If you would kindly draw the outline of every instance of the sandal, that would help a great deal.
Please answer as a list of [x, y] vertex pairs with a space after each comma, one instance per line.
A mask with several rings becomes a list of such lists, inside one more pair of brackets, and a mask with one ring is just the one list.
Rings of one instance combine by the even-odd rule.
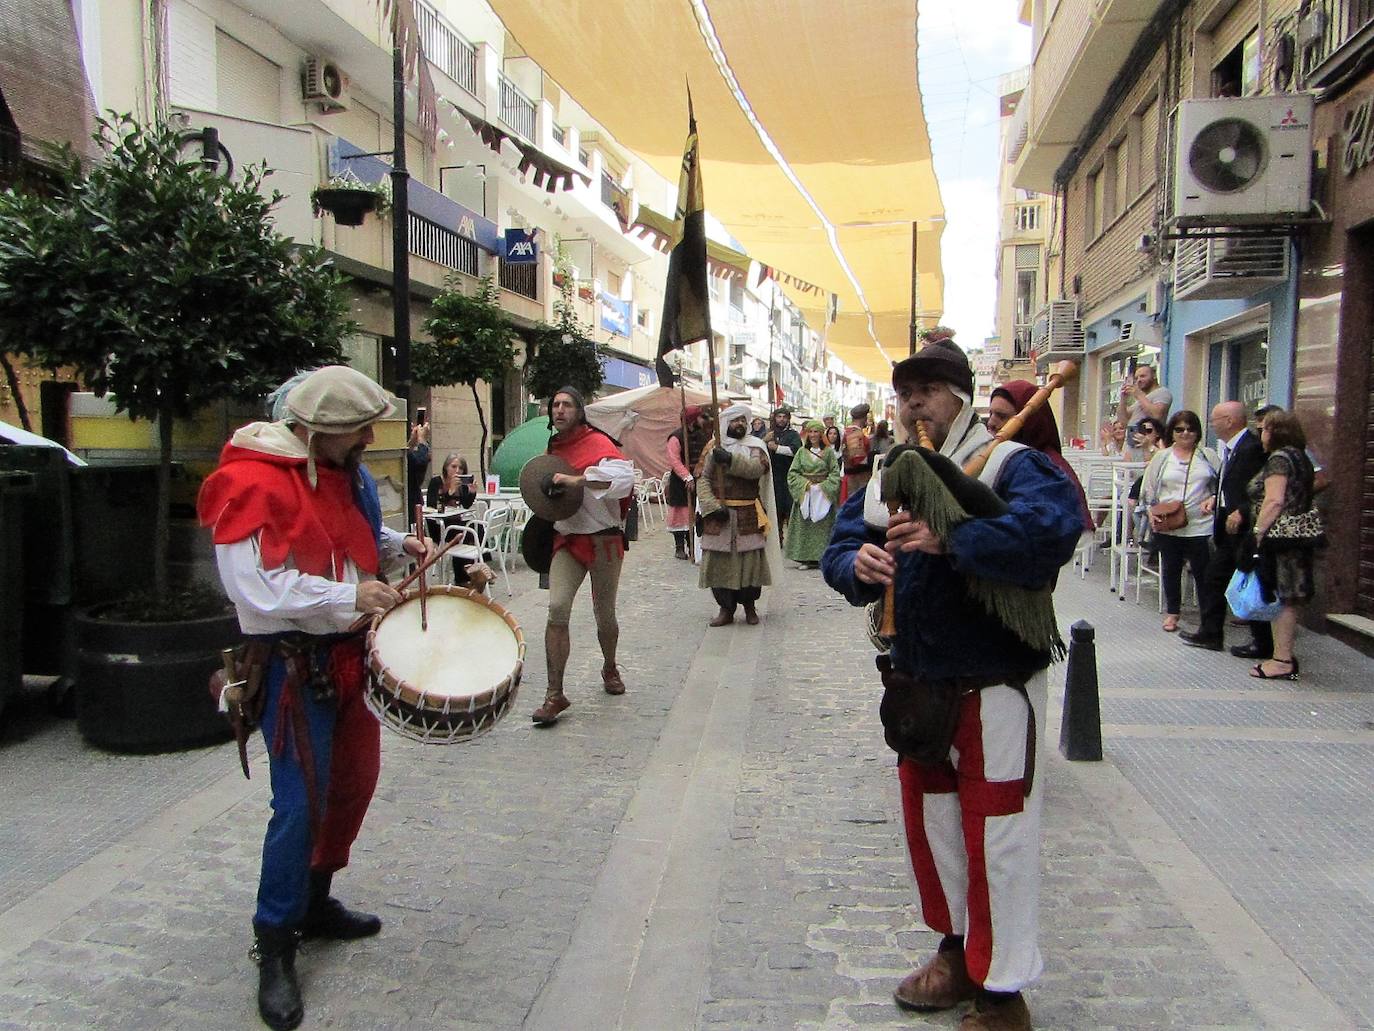
[[1162, 624], [1162, 631], [1172, 633], [1177, 631], [1179, 626], [1179, 617], [1176, 615], [1166, 615]]
[[[1285, 660], [1271, 658], [1260, 662], [1254, 666], [1250, 672], [1251, 678], [1297, 681], [1299, 677], [1299, 667], [1296, 658]], [[1291, 667], [1287, 673], [1269, 674], [1264, 671], [1264, 661], [1271, 662], [1283, 666]]]

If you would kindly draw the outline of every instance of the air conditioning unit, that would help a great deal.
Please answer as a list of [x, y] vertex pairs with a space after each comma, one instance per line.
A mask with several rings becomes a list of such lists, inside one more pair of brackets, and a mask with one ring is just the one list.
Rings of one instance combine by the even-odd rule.
[[1233, 299], [1248, 297], [1262, 290], [1286, 282], [1289, 276], [1290, 243], [1284, 235], [1228, 238], [1186, 238], [1178, 241], [1175, 250], [1174, 275], [1174, 296], [1176, 300]]
[[1140, 321], [1126, 322], [1121, 326], [1119, 342], [1133, 342], [1149, 347], [1158, 348], [1162, 346], [1163, 336], [1163, 328], [1161, 323], [1148, 319]]
[[1041, 309], [1033, 319], [1031, 331], [1031, 346], [1037, 360], [1053, 362], [1064, 359], [1082, 360], [1085, 349], [1085, 337], [1076, 302], [1064, 300], [1053, 300]]
[[1310, 94], [1183, 100], [1177, 109], [1178, 143], [1176, 150], [1174, 213], [1177, 223], [1222, 225], [1273, 222], [1305, 215], [1310, 207], [1313, 98]]
[[316, 105], [322, 114], [348, 110], [346, 95], [348, 80], [337, 64], [322, 57], [312, 56], [307, 58], [302, 77], [302, 96], [304, 101]]

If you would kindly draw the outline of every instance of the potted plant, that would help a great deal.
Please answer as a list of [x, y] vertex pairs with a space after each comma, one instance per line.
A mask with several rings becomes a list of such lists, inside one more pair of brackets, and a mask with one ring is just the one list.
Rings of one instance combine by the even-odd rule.
[[173, 583], [168, 572], [170, 487], [174, 423], [224, 399], [256, 399], [298, 369], [340, 360], [342, 337], [353, 329], [341, 278], [320, 251], [300, 248], [274, 230], [270, 215], [281, 194], [262, 195], [265, 167], [248, 168], [236, 182], [180, 157], [178, 131], [164, 124], [142, 126], [127, 114], [101, 120], [96, 136], [104, 158], [87, 172], [69, 152], [58, 161], [50, 192], [41, 197], [9, 191], [0, 194], [0, 336], [8, 347], [46, 368], [73, 366], [90, 389], [133, 419], [156, 420], [159, 451], [150, 586], [77, 618], [77, 713], [83, 733], [95, 744], [131, 750], [157, 750], [224, 736], [224, 724], [209, 702], [204, 679], [239, 633], [232, 611], [215, 589]]
[[372, 213], [380, 217], [390, 209], [392, 200], [389, 180], [384, 179], [376, 183], [368, 183], [361, 180], [351, 171], [345, 171], [317, 187], [311, 193], [312, 206], [317, 217], [326, 212], [330, 213], [338, 225], [353, 226], [362, 225], [366, 215]]
[[452, 275], [446, 282], [445, 291], [432, 301], [432, 315], [422, 326], [431, 339], [414, 341], [411, 354], [413, 375], [418, 382], [431, 386], [467, 385], [471, 390], [481, 429], [479, 460], [482, 483], [486, 480], [488, 427], [477, 386], [478, 381], [492, 383], [514, 362], [513, 324], [499, 304], [497, 288], [491, 276], [483, 277], [474, 295], [463, 294], [458, 278]]

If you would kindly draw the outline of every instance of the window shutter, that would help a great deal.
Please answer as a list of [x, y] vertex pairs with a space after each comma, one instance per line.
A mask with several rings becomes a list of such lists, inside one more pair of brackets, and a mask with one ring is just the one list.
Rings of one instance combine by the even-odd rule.
[[216, 27], [213, 19], [181, 0], [175, 0], [168, 9], [168, 81], [169, 99], [174, 106], [213, 111], [218, 109], [216, 74]]
[[280, 66], [222, 31], [216, 33], [218, 105], [216, 109], [225, 114], [271, 124], [279, 124], [281, 120], [281, 94]]

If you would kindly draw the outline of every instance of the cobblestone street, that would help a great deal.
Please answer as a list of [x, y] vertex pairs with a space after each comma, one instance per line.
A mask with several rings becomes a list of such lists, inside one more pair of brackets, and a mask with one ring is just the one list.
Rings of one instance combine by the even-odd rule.
[[[337, 893], [386, 921], [379, 939], [307, 946], [300, 959], [309, 1028], [953, 1028], [955, 1014], [906, 1015], [891, 1002], [892, 987], [938, 940], [916, 924], [892, 765], [877, 719], [879, 689], [860, 615], [825, 587], [818, 572], [790, 568], [762, 599], [763, 625], [707, 630], [712, 603], [660, 528], [631, 548], [621, 592], [623, 698], [603, 694], [587, 594], [575, 606], [568, 712], [554, 729], [534, 729], [527, 716], [544, 693], [543, 624], [547, 596], [522, 566], [507, 600], [530, 641], [526, 679], [514, 712], [487, 737], [444, 749], [385, 734], [381, 787]], [[1028, 996], [1038, 1029], [1374, 1028], [1374, 957], [1365, 946], [1374, 916], [1374, 819], [1367, 804], [1374, 745], [1374, 663], [1329, 639], [1301, 633], [1302, 683], [1251, 681], [1241, 659], [1187, 649], [1159, 631], [1153, 605], [1113, 600], [1101, 564], [1082, 579], [1066, 570], [1057, 596], [1061, 624], [1084, 618], [1096, 625], [1107, 762], [1068, 764], [1057, 753], [1063, 665], [1054, 670], [1042, 773], [1047, 779], [1043, 933], [1046, 975]], [[230, 746], [160, 757], [109, 756], [83, 745], [73, 724], [48, 717], [35, 693], [17, 707], [0, 758], [0, 1028], [243, 1028], [257, 1026], [249, 926], [266, 805], [266, 765], [259, 742], [247, 783]]]

